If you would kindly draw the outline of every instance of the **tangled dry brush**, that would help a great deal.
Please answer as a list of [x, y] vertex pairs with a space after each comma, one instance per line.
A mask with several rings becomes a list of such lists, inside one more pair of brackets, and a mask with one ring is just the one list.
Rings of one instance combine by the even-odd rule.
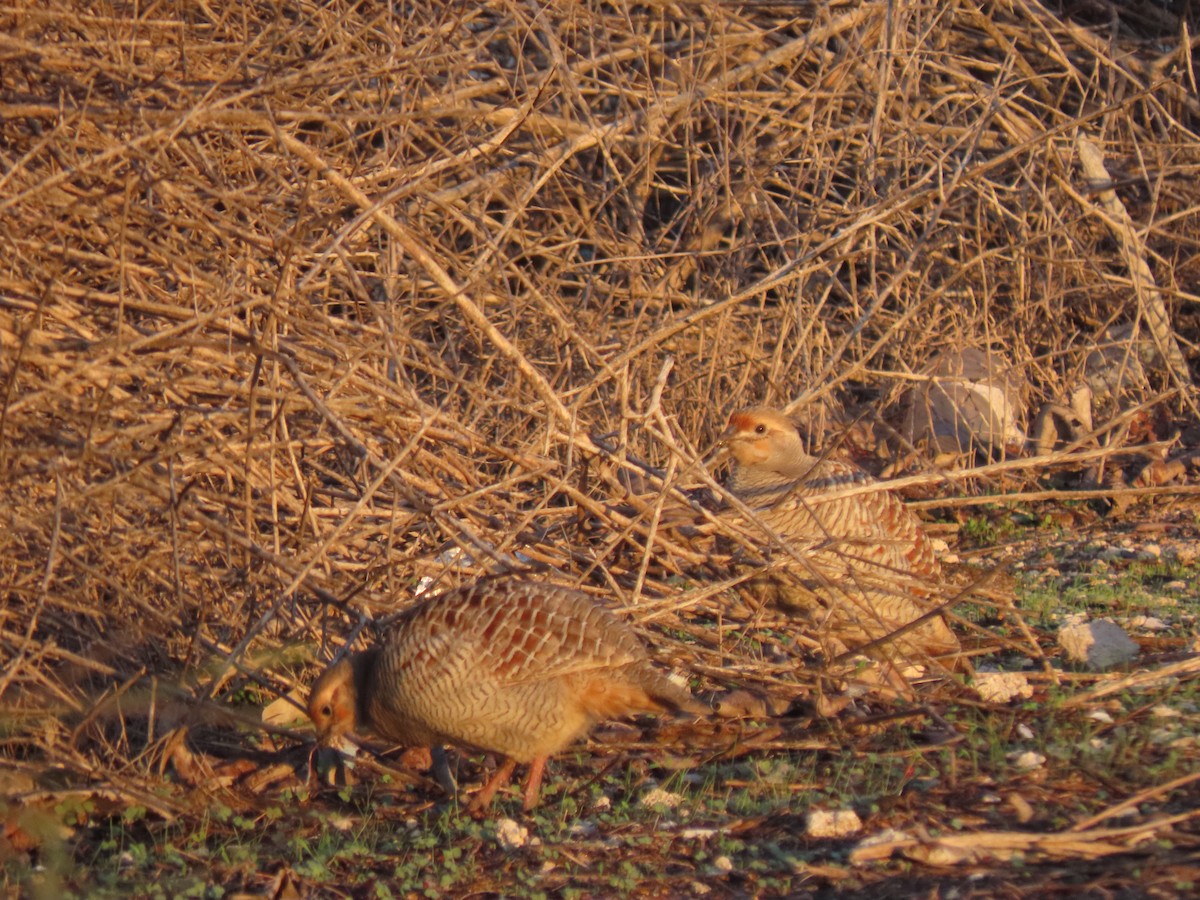
[[[730, 637], [682, 643], [720, 603], [710, 582], [688, 576], [701, 559], [657, 515], [706, 481], [705, 456], [730, 409], [761, 402], [798, 409], [822, 442], [854, 420], [861, 434], [900, 420], [902, 393], [939, 352], [969, 346], [1002, 348], [1022, 375], [1025, 405], [1066, 401], [1088, 354], [1112, 327], [1135, 322], [1169, 360], [1149, 374], [1142, 401], [1190, 416], [1186, 358], [1193, 355], [1200, 204], [1198, 115], [1191, 34], [1165, 6], [1012, 2], [666, 3], [362, 2], [95, 4], [25, 0], [0, 10], [0, 489], [3, 493], [0, 683], [10, 758], [122, 761], [151, 749], [166, 725], [89, 744], [82, 726], [115, 696], [129, 715], [149, 689], [228, 706], [249, 686], [266, 697], [309, 679], [313, 662], [425, 584], [453, 584], [487, 571], [542, 571], [629, 605], [664, 657], [684, 655], [755, 678], [798, 677], [789, 663], [772, 668]], [[935, 481], [926, 493], [942, 499], [997, 487], [985, 476]], [[1090, 148], [1116, 189], [1117, 204], [1082, 163]], [[1183, 356], [1164, 344], [1164, 312]]]

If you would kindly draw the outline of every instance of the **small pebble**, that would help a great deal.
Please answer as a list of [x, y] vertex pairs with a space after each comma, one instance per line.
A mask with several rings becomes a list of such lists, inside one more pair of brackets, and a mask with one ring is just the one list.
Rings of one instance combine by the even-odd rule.
[[852, 810], [811, 810], [806, 817], [806, 835], [815, 838], [840, 838], [855, 834], [862, 830], [862, 822], [858, 815]]
[[1017, 768], [1024, 770], [1030, 770], [1042, 767], [1046, 761], [1046, 757], [1043, 755], [1034, 751], [1021, 751], [1009, 755], [1008, 758], [1014, 763]]
[[1033, 689], [1025, 675], [1012, 672], [985, 672], [981, 671], [976, 673], [973, 686], [977, 694], [986, 702], [1005, 703], [1015, 698], [1030, 698], [1033, 693]]
[[508, 850], [518, 849], [525, 846], [529, 839], [528, 829], [511, 818], [502, 818], [497, 822], [496, 841], [503, 849]]

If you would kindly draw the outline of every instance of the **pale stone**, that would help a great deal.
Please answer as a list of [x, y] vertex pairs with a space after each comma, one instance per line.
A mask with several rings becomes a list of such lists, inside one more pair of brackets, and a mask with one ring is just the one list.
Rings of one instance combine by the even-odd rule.
[[807, 824], [806, 831], [807, 836], [815, 838], [842, 838], [859, 832], [862, 828], [862, 823], [858, 815], [852, 810], [818, 810], [809, 811], [806, 820]]
[[518, 849], [526, 845], [529, 836], [528, 829], [511, 818], [502, 818], [497, 822], [496, 841], [504, 849], [509, 850]]
[[972, 686], [983, 701], [995, 703], [1005, 703], [1016, 698], [1028, 698], [1032, 696], [1033, 689], [1026, 676], [1020, 673], [1008, 672], [977, 672]]
[[1046, 761], [1046, 757], [1042, 754], [1032, 751], [1021, 751], [1009, 755], [1009, 759], [1013, 762], [1016, 767], [1023, 770], [1030, 770], [1042, 767]]

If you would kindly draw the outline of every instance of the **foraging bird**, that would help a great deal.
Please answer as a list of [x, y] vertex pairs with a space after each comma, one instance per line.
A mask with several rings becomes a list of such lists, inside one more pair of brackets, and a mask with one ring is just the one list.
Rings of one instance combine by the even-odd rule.
[[[795, 424], [780, 412], [766, 407], [734, 411], [721, 438], [736, 461], [727, 485], [731, 493], [749, 508], [758, 522], [767, 526], [801, 558], [759, 580], [769, 600], [790, 612], [805, 614], [849, 645], [862, 645], [886, 636], [929, 612], [926, 602], [934, 582], [941, 580], [941, 567], [922, 525], [897, 496], [883, 488], [846, 495], [848, 489], [875, 483], [865, 472], [845, 462], [814, 457], [806, 451]], [[958, 641], [940, 616], [931, 617], [896, 641], [901, 648], [936, 654], [957, 651]]]
[[448, 592], [415, 605], [392, 620], [376, 646], [334, 664], [321, 675], [312, 690], [307, 708], [323, 745], [363, 727], [400, 744], [435, 747], [447, 742], [501, 754], [507, 759], [468, 806], [472, 812], [485, 808], [519, 763], [530, 764], [524, 792], [525, 810], [537, 804], [545, 760], [588, 732], [599, 721], [637, 713], [672, 711], [708, 715], [713, 711], [655, 669], [633, 630], [584, 594], [561, 587], [509, 579], [490, 579]]

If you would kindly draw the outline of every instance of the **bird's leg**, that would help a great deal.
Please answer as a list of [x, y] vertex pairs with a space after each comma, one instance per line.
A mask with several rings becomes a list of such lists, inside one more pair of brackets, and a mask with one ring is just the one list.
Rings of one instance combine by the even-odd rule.
[[543, 755], [534, 758], [531, 762], [526, 781], [523, 797], [523, 809], [528, 812], [534, 808], [538, 803], [542, 778], [547, 757]]
[[517, 762], [511, 758], [507, 758], [492, 777], [474, 797], [466, 809], [470, 813], [477, 813], [488, 807], [491, 803], [497, 790], [505, 785], [511, 777]]
[[435, 778], [451, 798], [457, 797], [457, 784], [453, 774], [450, 770], [444, 746], [440, 745], [435, 745], [430, 748], [432, 763], [432, 771]]
[[320, 743], [314, 743], [307, 760], [308, 766], [306, 781], [305, 786], [310, 792], [319, 787], [320, 785], [319, 777], [316, 770], [317, 757], [320, 747]]

